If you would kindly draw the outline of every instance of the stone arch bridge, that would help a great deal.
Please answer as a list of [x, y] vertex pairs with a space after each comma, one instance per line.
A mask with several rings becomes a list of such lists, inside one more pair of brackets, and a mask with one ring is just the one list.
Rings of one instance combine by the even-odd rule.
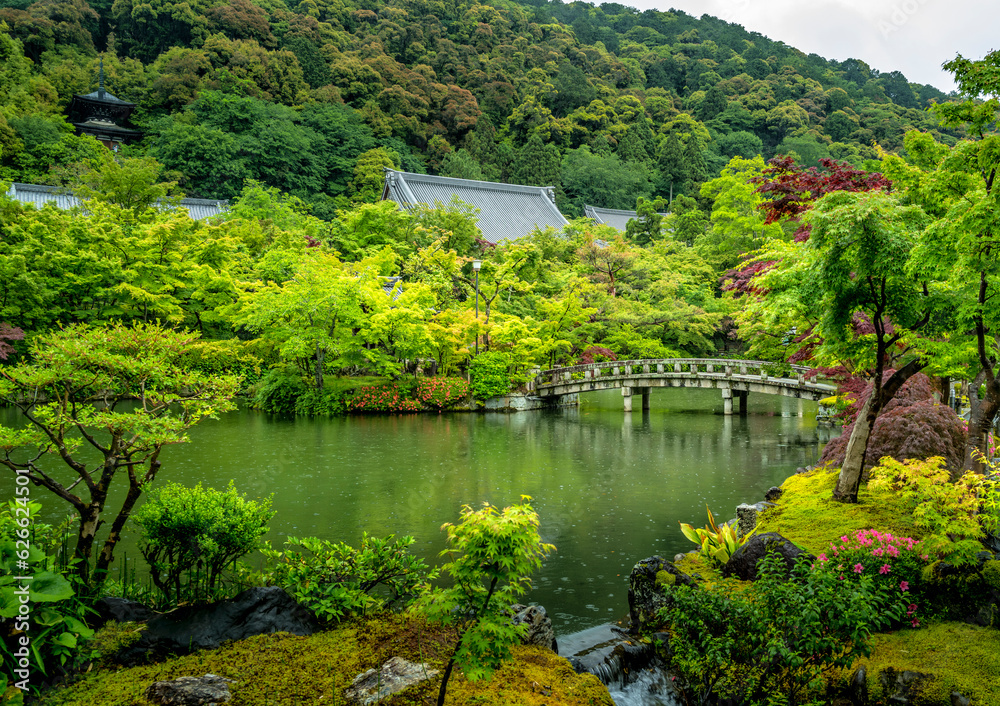
[[618, 388], [622, 391], [625, 411], [632, 412], [634, 395], [641, 395], [643, 411], [649, 409], [649, 397], [652, 387], [716, 388], [721, 391], [726, 416], [733, 414], [733, 399], [739, 399], [739, 415], [746, 415], [748, 393], [780, 395], [816, 401], [836, 394], [835, 386], [805, 379], [808, 367], [781, 365], [759, 361], [725, 359], [670, 358], [605, 362], [550, 369], [538, 373], [529, 385], [538, 397], [555, 402], [562, 396]]

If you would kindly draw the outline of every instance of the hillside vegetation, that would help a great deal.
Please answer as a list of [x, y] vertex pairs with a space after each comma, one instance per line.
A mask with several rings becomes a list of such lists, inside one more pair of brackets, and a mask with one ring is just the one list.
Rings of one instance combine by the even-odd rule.
[[568, 216], [582, 215], [582, 204], [634, 209], [637, 196], [697, 194], [697, 185], [717, 174], [731, 157], [793, 153], [810, 166], [826, 156], [856, 164], [875, 156], [874, 142], [891, 151], [901, 148], [906, 129], [930, 130], [945, 142], [954, 142], [955, 131], [938, 132], [936, 119], [923, 109], [946, 96], [932, 87], [910, 84], [900, 72], [878, 73], [861, 60], [829, 61], [709, 16], [697, 19], [678, 11], [638, 11], [620, 4], [556, 3], [311, 0], [287, 4], [282, 0], [151, 0], [0, 0], [0, 113], [1, 179], [38, 183], [73, 183], [73, 165], [94, 154], [94, 142], [74, 137], [62, 115], [72, 96], [97, 89], [98, 52], [103, 56], [108, 91], [139, 106], [132, 121], [147, 134], [138, 151], [158, 159], [191, 197], [233, 198], [249, 178], [303, 198], [320, 218], [333, 219], [337, 207], [378, 198], [382, 166], [471, 178], [557, 186], [560, 206]]

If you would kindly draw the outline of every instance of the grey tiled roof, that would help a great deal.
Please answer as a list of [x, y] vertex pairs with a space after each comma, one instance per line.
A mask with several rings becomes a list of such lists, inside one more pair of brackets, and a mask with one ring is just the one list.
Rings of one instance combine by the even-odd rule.
[[134, 104], [120, 99], [104, 89], [97, 89], [99, 90], [80, 96], [84, 98], [111, 103], [116, 103], [126, 105], [136, 105]]
[[[604, 224], [612, 226], [625, 233], [628, 221], [637, 217], [637, 211], [631, 211], [603, 208], [587, 205], [585, 205], [585, 216], [590, 218], [600, 224]], [[666, 216], [667, 214], [661, 212], [660, 216]]]
[[453, 196], [479, 209], [477, 225], [484, 239], [492, 243], [520, 238], [530, 233], [535, 227], [544, 228], [549, 226], [560, 229], [569, 223], [554, 205], [554, 187], [525, 186], [418, 174], [387, 169], [382, 199], [394, 201], [402, 208], [411, 208], [419, 204], [433, 205], [437, 203], [448, 204]]
[[[61, 209], [70, 209], [80, 205], [80, 199], [63, 189], [48, 186], [17, 183], [12, 183], [5, 195], [22, 203], [31, 204], [38, 208], [50, 203]], [[179, 205], [186, 210], [192, 220], [199, 220], [221, 214], [228, 206], [228, 200], [186, 199], [181, 200]]]

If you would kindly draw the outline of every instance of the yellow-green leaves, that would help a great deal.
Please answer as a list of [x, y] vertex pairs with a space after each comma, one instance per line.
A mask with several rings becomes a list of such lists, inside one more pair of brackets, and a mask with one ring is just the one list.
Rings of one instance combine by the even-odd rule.
[[708, 517], [708, 525], [704, 528], [696, 528], [686, 523], [680, 523], [681, 531], [687, 539], [699, 545], [701, 553], [719, 564], [725, 564], [736, 550], [743, 544], [755, 533], [756, 529], [743, 536], [739, 536], [737, 530], [729, 524], [717, 525], [710, 509], [706, 506]]

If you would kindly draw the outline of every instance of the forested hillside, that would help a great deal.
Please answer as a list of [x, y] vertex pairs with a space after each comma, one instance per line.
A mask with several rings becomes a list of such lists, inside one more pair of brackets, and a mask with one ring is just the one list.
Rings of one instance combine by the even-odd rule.
[[634, 209], [637, 196], [697, 194], [696, 185], [715, 176], [731, 157], [793, 153], [809, 165], [826, 156], [858, 164], [875, 156], [874, 144], [897, 151], [907, 128], [927, 129], [949, 144], [957, 133], [939, 133], [928, 104], [946, 97], [933, 87], [911, 84], [898, 72], [880, 74], [858, 59], [828, 61], [708, 16], [698, 20], [681, 12], [638, 11], [617, 3], [477, 2], [333, 0], [228, 0], [0, 0], [0, 135], [2, 180], [58, 184], [74, 179], [71, 166], [94, 154], [94, 141], [75, 137], [62, 115], [73, 94], [96, 89], [99, 52], [103, 55], [108, 91], [139, 106], [132, 120], [147, 136], [133, 151], [155, 157], [189, 197], [233, 198], [250, 178], [303, 198], [320, 218], [333, 219], [337, 208], [377, 198], [382, 165], [462, 177], [559, 186], [560, 207], [570, 216], [582, 214], [582, 204]]

